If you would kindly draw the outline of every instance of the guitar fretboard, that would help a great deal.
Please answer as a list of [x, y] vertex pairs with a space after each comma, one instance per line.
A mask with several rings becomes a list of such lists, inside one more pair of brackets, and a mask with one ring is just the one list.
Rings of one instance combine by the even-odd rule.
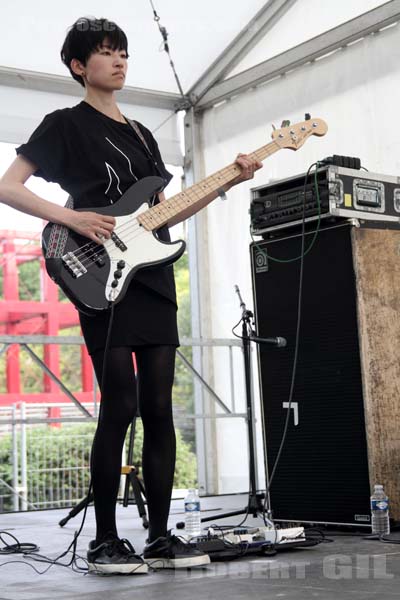
[[[233, 163], [218, 171], [196, 184], [149, 209], [138, 216], [139, 223], [148, 231], [154, 230], [159, 228], [184, 212], [190, 207], [195, 207], [197, 203], [201, 209], [201, 201], [207, 196], [220, 190], [224, 185], [229, 184], [234, 181], [241, 171], [240, 167], [235, 163]], [[278, 151], [282, 147], [275, 141], [273, 141], [250, 154], [249, 156], [257, 160], [262, 161], [269, 156]]]

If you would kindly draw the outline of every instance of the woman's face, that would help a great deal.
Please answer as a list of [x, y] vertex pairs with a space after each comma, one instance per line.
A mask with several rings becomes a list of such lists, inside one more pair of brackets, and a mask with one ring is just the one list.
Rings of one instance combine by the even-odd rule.
[[87, 85], [109, 91], [118, 90], [123, 88], [128, 65], [127, 60], [127, 54], [125, 50], [119, 49], [113, 51], [106, 38], [101, 46], [91, 54], [86, 64], [84, 78]]

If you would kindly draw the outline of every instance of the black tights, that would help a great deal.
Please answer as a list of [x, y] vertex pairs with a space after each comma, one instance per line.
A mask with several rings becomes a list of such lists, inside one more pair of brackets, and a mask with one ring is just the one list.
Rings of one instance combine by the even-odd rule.
[[[139, 398], [139, 406], [144, 432], [142, 463], [143, 476], [146, 492], [149, 520], [149, 541], [166, 535], [175, 464], [176, 445], [172, 411], [172, 386], [174, 377], [175, 357], [176, 350], [174, 346], [139, 347], [135, 352], [137, 365], [138, 387], [136, 382], [131, 349], [127, 347], [110, 348], [106, 363], [105, 388], [102, 392], [102, 407], [92, 451], [91, 466], [97, 531], [95, 539], [99, 542], [111, 534], [117, 535], [115, 511], [120, 478], [122, 450], [127, 430], [137, 412], [137, 403]], [[103, 350], [93, 354], [92, 359], [98, 382], [101, 386], [103, 366]]]

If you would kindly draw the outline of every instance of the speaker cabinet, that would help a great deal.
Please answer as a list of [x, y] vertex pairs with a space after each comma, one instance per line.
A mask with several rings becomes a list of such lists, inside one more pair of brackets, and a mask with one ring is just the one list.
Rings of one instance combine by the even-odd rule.
[[[383, 483], [391, 504], [391, 516], [397, 520], [400, 516], [400, 372], [398, 355], [400, 338], [400, 232], [357, 228], [345, 222], [320, 230], [314, 239], [314, 231], [306, 232], [300, 333], [296, 376], [287, 439], [269, 492], [273, 516], [279, 520], [366, 525], [370, 523], [369, 495], [373, 483]], [[264, 437], [269, 479], [281, 440], [288, 408], [295, 344], [299, 287], [300, 260], [292, 260], [301, 255], [301, 233], [288, 232], [279, 239], [253, 243], [250, 247], [257, 333], [260, 337], [283, 336], [288, 340], [286, 348], [259, 346], [258, 352]]]

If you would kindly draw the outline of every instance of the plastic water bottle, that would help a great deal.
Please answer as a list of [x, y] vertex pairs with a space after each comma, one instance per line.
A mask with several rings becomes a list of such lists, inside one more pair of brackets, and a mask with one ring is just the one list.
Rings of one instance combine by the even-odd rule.
[[200, 499], [198, 495], [197, 489], [192, 488], [188, 490], [188, 494], [184, 500], [185, 516], [185, 533], [189, 536], [199, 536], [201, 533], [201, 520], [200, 503]]
[[390, 534], [389, 509], [389, 502], [382, 485], [378, 484], [374, 486], [374, 491], [371, 497], [371, 515], [372, 533], [379, 535]]

